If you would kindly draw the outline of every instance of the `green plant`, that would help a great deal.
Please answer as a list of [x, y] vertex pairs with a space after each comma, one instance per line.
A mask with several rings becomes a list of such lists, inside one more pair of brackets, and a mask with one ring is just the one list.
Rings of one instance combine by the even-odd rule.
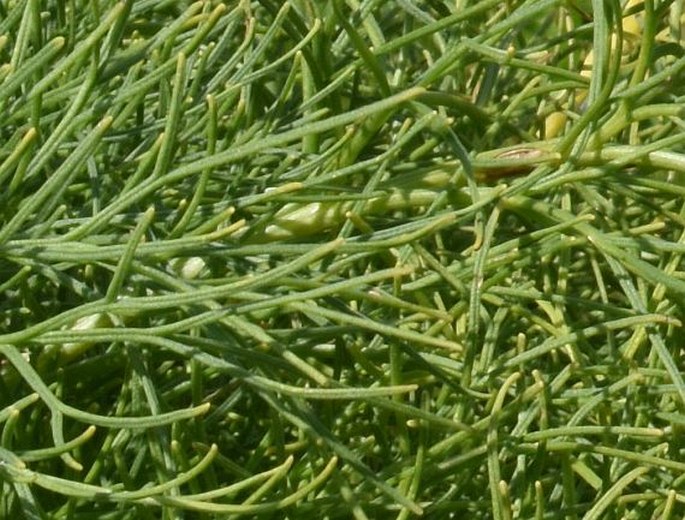
[[0, 516], [11, 518], [179, 518], [187, 516], [302, 518], [453, 518], [668, 518], [683, 512], [680, 433], [685, 422], [680, 333], [685, 290], [681, 265], [685, 250], [682, 11], [680, 2], [515, 2], [243, 0], [239, 2], [0, 0], [0, 425]]

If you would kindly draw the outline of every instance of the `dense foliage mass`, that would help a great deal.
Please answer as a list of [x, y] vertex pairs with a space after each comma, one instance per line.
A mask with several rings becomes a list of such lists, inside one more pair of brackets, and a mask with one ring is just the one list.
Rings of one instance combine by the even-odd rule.
[[0, 0], [0, 516], [4, 518], [298, 518], [667, 518], [682, 515], [684, 395], [682, 348], [685, 161], [683, 14], [682, 2], [431, 0], [152, 1]]

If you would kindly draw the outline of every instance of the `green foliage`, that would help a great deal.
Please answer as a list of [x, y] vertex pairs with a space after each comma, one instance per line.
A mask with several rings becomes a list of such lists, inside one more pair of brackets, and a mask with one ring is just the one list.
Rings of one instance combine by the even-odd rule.
[[685, 163], [683, 16], [680, 2], [567, 1], [243, 0], [237, 2], [0, 0], [0, 518], [410, 518], [669, 518], [684, 514], [681, 435], [685, 419], [682, 348]]

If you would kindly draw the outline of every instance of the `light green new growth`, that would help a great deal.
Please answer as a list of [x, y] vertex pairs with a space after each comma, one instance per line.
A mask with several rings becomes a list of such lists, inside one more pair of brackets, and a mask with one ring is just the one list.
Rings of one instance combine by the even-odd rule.
[[682, 436], [685, 416], [682, 335], [685, 304], [685, 16], [678, 0], [460, 1], [395, 0], [83, 1], [0, 0], [0, 518], [54, 519], [211, 518], [269, 518], [670, 519], [684, 515]]

